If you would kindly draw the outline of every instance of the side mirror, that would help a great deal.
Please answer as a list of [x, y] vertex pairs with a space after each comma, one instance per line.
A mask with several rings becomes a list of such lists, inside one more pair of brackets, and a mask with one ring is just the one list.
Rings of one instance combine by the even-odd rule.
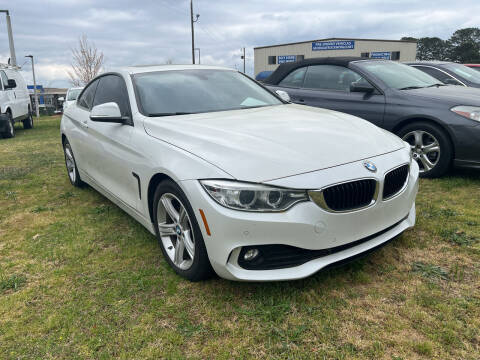
[[370, 83], [366, 82], [361, 82], [363, 83], [351, 83], [350, 88], [350, 92], [356, 92], [371, 93], [375, 91], [375, 89]]
[[118, 104], [112, 102], [100, 104], [93, 107], [90, 114], [90, 120], [98, 122], [102, 122], [121, 123], [121, 124], [125, 123], [127, 119], [124, 117], [122, 117]]
[[290, 96], [289, 95], [286, 91], [280, 90], [276, 90], [275, 93], [283, 100], [287, 102], [291, 102]]
[[16, 81], [13, 79], [8, 79], [8, 83], [6, 87], [8, 89], [12, 89], [17, 87]]
[[447, 78], [449, 79], [445, 79], [444, 82], [445, 84], [454, 85], [463, 85], [460, 82], [452, 78]]

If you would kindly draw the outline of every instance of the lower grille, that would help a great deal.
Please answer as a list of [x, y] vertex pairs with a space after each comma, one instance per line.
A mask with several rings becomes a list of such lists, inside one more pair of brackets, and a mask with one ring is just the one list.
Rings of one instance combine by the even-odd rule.
[[409, 171], [409, 165], [407, 164], [392, 170], [385, 175], [384, 187], [383, 192], [383, 198], [384, 200], [392, 197], [401, 191], [406, 183], [408, 179]]
[[[247, 270], [270, 270], [294, 267], [315, 259], [326, 256], [354, 247], [371, 240], [381, 235], [397, 226], [409, 216], [407, 214], [402, 220], [383, 230], [365, 238], [343, 245], [327, 249], [313, 250], [305, 249], [287, 245], [270, 245], [246, 246], [241, 249], [238, 260], [239, 266]], [[244, 258], [245, 253], [250, 249], [255, 249], [259, 250], [259, 255], [253, 260], [247, 262]]]
[[377, 187], [377, 181], [373, 179], [361, 179], [363, 180], [358, 180], [331, 186], [322, 190], [321, 193], [320, 199], [314, 195], [314, 191], [310, 192], [313, 201], [327, 210], [338, 211], [349, 211], [365, 207], [371, 204], [374, 199]]

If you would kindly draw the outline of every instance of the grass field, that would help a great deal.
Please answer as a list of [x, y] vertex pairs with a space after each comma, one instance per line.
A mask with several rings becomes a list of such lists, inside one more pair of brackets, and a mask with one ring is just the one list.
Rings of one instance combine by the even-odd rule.
[[235, 283], [216, 278], [200, 283], [191, 283], [181, 279], [167, 266], [154, 237], [127, 215], [91, 188], [77, 189], [70, 186], [65, 169], [59, 135], [59, 117], [41, 118], [33, 130], [24, 131], [19, 126], [16, 138], [0, 140], [0, 359], [85, 359], [232, 358], [407, 359], [478, 359], [480, 355], [480, 172], [455, 172], [441, 180], [422, 180], [417, 203], [417, 226], [377, 252], [363, 259], [337, 269], [321, 272], [305, 280], [279, 283]]

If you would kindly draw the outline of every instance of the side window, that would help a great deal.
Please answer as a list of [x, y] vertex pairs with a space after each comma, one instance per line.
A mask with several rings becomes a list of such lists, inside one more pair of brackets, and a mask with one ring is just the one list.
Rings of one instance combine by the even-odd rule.
[[349, 92], [351, 84], [354, 83], [367, 82], [363, 77], [351, 70], [345, 67], [333, 65], [315, 65], [309, 67], [305, 76], [304, 84], [303, 88], [318, 89], [322, 89], [342, 91]]
[[271, 65], [276, 64], [276, 56], [268, 56], [268, 64]]
[[400, 60], [400, 51], [393, 51], [391, 54], [391, 60]]
[[93, 100], [97, 86], [99, 82], [99, 80], [98, 79], [93, 82], [83, 91], [82, 95], [78, 98], [77, 103], [80, 106], [88, 110], [90, 110], [92, 106]]
[[305, 55], [296, 55], [296, 61], [303, 61], [305, 57], [303, 56]]
[[93, 106], [110, 102], [114, 102], [119, 106], [122, 116], [130, 116], [128, 94], [126, 87], [125, 82], [120, 76], [114, 75], [107, 75], [100, 78], [100, 82], [96, 91]]
[[302, 87], [303, 82], [307, 67], [304, 67], [297, 69], [292, 72], [285, 77], [279, 84], [279, 86], [294, 87], [299, 88], [297, 87]]
[[431, 67], [421, 66], [414, 66], [418, 69], [441, 81], [444, 82], [449, 79], [453, 79], [452, 77], [437, 69]]
[[3, 85], [4, 86], [0, 88], [0, 90], [5, 88], [3, 87], [6, 86], [8, 83], [8, 79], [4, 71], [0, 71], [0, 75], [1, 81]]

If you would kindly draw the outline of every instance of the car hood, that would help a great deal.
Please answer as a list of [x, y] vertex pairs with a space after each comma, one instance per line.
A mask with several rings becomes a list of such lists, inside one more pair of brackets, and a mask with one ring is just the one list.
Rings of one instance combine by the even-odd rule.
[[332, 167], [372, 157], [401, 149], [405, 145], [401, 139], [359, 118], [335, 111], [292, 104], [268, 107], [168, 117], [144, 118], [145, 130], [149, 135], [174, 145], [200, 157], [226, 172], [236, 179], [255, 182], [261, 182]]
[[452, 85], [448, 86], [445, 86], [426, 88], [407, 90], [399, 90], [404, 94], [409, 94], [439, 101], [446, 104], [457, 105], [467, 105], [480, 106], [480, 89], [476, 88]]

